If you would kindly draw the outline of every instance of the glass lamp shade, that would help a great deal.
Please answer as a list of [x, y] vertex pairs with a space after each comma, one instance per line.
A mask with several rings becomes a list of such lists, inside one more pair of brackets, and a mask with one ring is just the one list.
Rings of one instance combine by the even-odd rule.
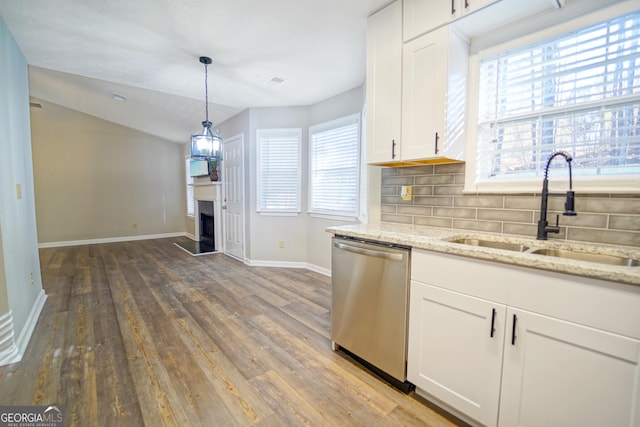
[[203, 128], [200, 132], [191, 135], [191, 157], [208, 159], [213, 158], [219, 158], [222, 141], [222, 139], [216, 132], [211, 129], [212, 123], [208, 121], [202, 122]]

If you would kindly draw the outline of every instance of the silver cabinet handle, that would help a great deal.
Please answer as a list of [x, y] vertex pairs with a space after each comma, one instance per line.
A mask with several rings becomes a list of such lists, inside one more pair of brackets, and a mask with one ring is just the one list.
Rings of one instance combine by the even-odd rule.
[[403, 253], [391, 253], [382, 251], [378, 251], [349, 245], [337, 242], [334, 242], [334, 246], [339, 249], [358, 254], [375, 257], [387, 259], [392, 260], [403, 260]]

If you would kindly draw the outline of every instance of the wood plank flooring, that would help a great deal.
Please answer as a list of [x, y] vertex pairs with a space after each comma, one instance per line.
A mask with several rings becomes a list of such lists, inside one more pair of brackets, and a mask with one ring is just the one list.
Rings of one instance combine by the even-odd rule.
[[174, 245], [175, 238], [47, 249], [40, 250], [43, 281], [48, 299], [23, 360], [16, 364], [0, 368], [0, 405], [42, 405], [61, 404], [67, 426], [411, 426], [452, 426], [460, 422], [414, 395], [405, 395], [386, 384], [344, 355], [330, 350], [330, 278], [302, 269], [249, 267], [222, 254], [193, 257]]

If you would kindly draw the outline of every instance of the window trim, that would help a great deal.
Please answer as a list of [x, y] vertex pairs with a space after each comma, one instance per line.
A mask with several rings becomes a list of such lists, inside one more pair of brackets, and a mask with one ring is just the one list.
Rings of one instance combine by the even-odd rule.
[[[284, 216], [294, 216], [301, 213], [301, 195], [302, 187], [301, 183], [302, 171], [302, 128], [263, 128], [256, 130], [256, 212], [261, 215]], [[282, 135], [288, 132], [293, 136], [294, 132], [297, 137], [297, 146], [298, 150], [297, 157], [297, 170], [296, 207], [292, 209], [267, 209], [261, 206], [262, 190], [262, 174], [261, 151], [261, 139], [262, 135]]]
[[[479, 96], [479, 73], [481, 60], [504, 52], [587, 27], [638, 9], [630, 2], [623, 2], [547, 27], [541, 22], [538, 30], [525, 35], [518, 34], [519, 29], [515, 26], [508, 30], [502, 32], [502, 40], [509, 40], [505, 42], [481, 45], [483, 40], [474, 47], [473, 42], [469, 60], [468, 93], [469, 98], [466, 123], [467, 133], [465, 179], [464, 194], [488, 193], [506, 193], [541, 192], [542, 177], [522, 178], [506, 178], [496, 182], [480, 181], [476, 180], [478, 126], [477, 121]], [[640, 193], [640, 175], [629, 174], [614, 176], [573, 176], [573, 186], [576, 191], [587, 193]], [[568, 188], [568, 171], [566, 177], [561, 170], [557, 177], [553, 176], [550, 180], [555, 189]]]
[[[360, 113], [355, 113], [342, 117], [314, 125], [309, 127], [308, 150], [308, 212], [310, 216], [318, 218], [329, 219], [336, 219], [344, 221], [356, 221], [360, 214], [361, 192], [361, 180], [362, 176], [361, 172], [362, 164], [362, 122]], [[332, 212], [313, 210], [312, 207], [313, 194], [312, 179], [313, 166], [312, 134], [348, 126], [353, 124], [357, 124], [357, 171], [356, 204], [354, 212], [348, 212], [344, 211], [338, 212]]]

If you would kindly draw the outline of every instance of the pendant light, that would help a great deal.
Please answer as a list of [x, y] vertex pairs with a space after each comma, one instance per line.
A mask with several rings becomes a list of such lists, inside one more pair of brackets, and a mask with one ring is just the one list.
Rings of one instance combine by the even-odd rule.
[[212, 124], [209, 120], [208, 115], [208, 83], [207, 66], [212, 64], [212, 59], [208, 57], [203, 56], [199, 58], [200, 63], [204, 64], [205, 70], [205, 119], [202, 123], [203, 129], [199, 132], [191, 135], [191, 157], [212, 160], [219, 160], [223, 140], [212, 128]]

